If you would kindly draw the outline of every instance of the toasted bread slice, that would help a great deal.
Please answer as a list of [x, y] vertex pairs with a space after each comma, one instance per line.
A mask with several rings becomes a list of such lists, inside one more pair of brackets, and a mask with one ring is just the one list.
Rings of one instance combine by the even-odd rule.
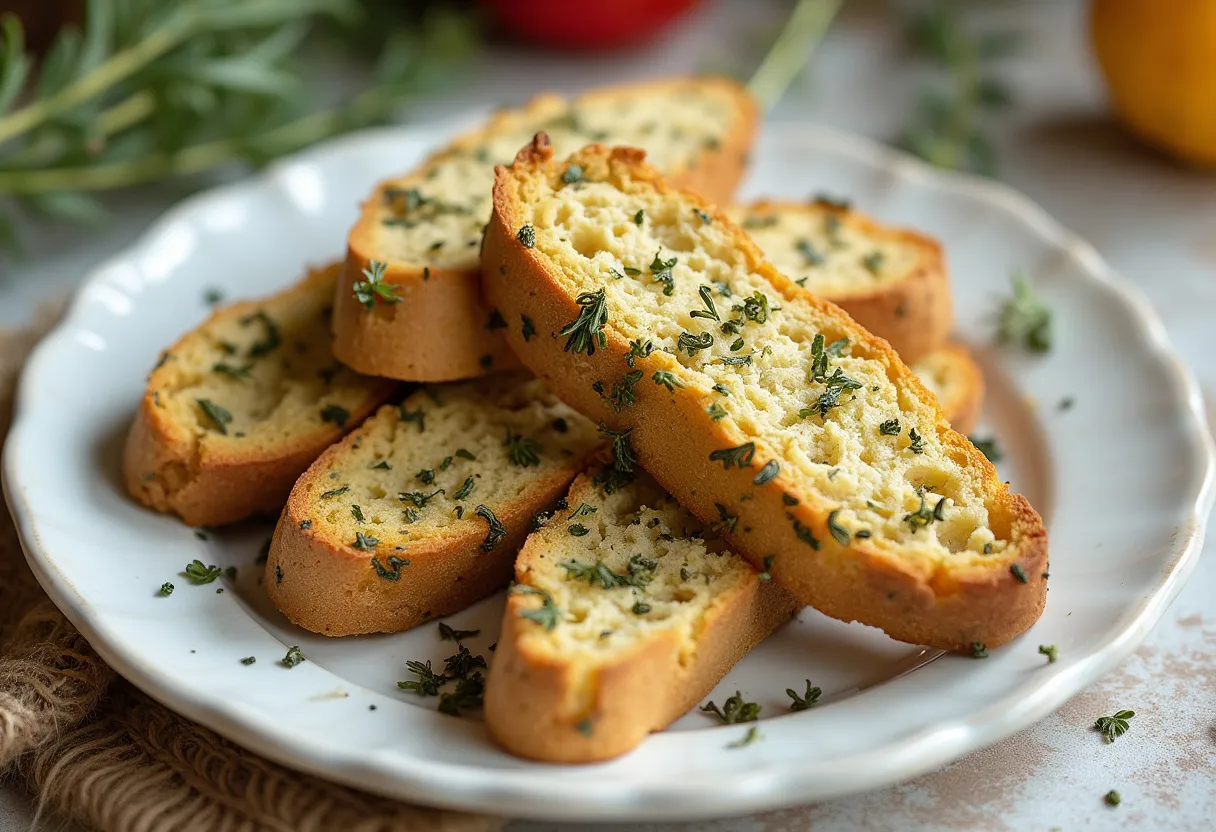
[[263, 582], [271, 600], [291, 621], [311, 631], [332, 636], [399, 631], [457, 611], [504, 586], [535, 514], [555, 504], [604, 443], [592, 424], [565, 405], [536, 378], [516, 372], [473, 383], [441, 386], [414, 394], [398, 407], [386, 406], [345, 439], [327, 450], [296, 483], [272, 539]]
[[967, 434], [973, 430], [982, 408], [985, 388], [981, 369], [966, 348], [956, 344], [949, 344], [924, 355], [910, 367], [924, 387], [935, 395], [945, 418], [956, 432]]
[[342, 266], [337, 263], [310, 271], [302, 282], [266, 299], [236, 303], [219, 311], [164, 352], [149, 379], [125, 446], [123, 468], [127, 488], [136, 499], [159, 511], [177, 513], [188, 525], [211, 526], [234, 522], [259, 513], [278, 513], [298, 476], [328, 447], [395, 393], [398, 383], [358, 375], [335, 360], [330, 349], [330, 314], [334, 286]]
[[[728, 537], [733, 548], [809, 604], [835, 618], [878, 626], [897, 639], [953, 650], [1003, 643], [1028, 628], [1040, 616], [1046, 593], [1047, 538], [1041, 519], [1022, 496], [1011, 494], [983, 454], [947, 424], [934, 399], [884, 340], [872, 335], [834, 305], [811, 296], [775, 269], [746, 234], [700, 197], [671, 187], [644, 160], [643, 150], [591, 146], [559, 163], [542, 135], [521, 151], [512, 167], [498, 167], [483, 264], [487, 296], [511, 322], [528, 315], [536, 334], [525, 340], [518, 325], [505, 330], [512, 349], [570, 405], [617, 428], [628, 427], [639, 462], [686, 507], [705, 522], [716, 522], [720, 509], [738, 520]], [[572, 188], [562, 178], [571, 164], [582, 168], [582, 187]], [[629, 394], [605, 397], [596, 391], [619, 387]]]
[[[340, 359], [361, 372], [405, 380], [442, 381], [467, 378], [519, 366], [502, 341], [500, 328], [506, 323], [481, 301], [478, 280], [480, 239], [489, 214], [494, 163], [507, 162], [537, 130], [547, 130], [553, 143], [570, 153], [593, 139], [634, 144], [650, 149], [652, 162], [678, 182], [717, 200], [728, 201], [744, 171], [758, 116], [755, 105], [742, 87], [724, 79], [685, 78], [606, 88], [568, 100], [552, 95], [538, 97], [520, 109], [502, 111], [480, 128], [453, 141], [412, 172], [380, 184], [365, 203], [360, 218], [349, 234], [347, 270], [335, 296], [334, 349]], [[368, 282], [366, 270], [386, 286], [379, 297], [354, 291]]]
[[938, 241], [914, 231], [885, 226], [842, 203], [821, 199], [807, 203], [762, 201], [728, 210], [727, 215], [747, 232], [777, 269], [817, 296], [838, 304], [865, 328], [887, 340], [905, 362], [911, 363], [944, 343], [954, 322], [945, 260]]
[[575, 481], [564, 509], [528, 538], [515, 564], [516, 586], [509, 595], [485, 696], [486, 725], [492, 738], [511, 753], [547, 762], [588, 762], [622, 755], [696, 705], [743, 655], [802, 606], [792, 594], [758, 574], [744, 559], [727, 550], [715, 532], [694, 518], [643, 473], [636, 480], [606, 493], [585, 474]]

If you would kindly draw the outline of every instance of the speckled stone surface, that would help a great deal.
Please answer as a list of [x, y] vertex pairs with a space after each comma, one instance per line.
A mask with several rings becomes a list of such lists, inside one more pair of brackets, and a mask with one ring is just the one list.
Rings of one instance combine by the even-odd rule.
[[[1210, 541], [1189, 584], [1145, 645], [1115, 672], [1044, 721], [995, 746], [906, 784], [808, 807], [713, 822], [605, 827], [513, 822], [509, 832], [554, 832], [584, 828], [615, 832], [783, 832], [859, 830], [1208, 830], [1216, 817], [1216, 542]], [[1083, 3], [1024, 0], [1016, 4], [984, 3], [976, 16], [985, 25], [1009, 25], [1025, 32], [1025, 50], [1004, 66], [1019, 95], [1017, 105], [993, 124], [1002, 177], [1093, 243], [1120, 272], [1144, 289], [1161, 314], [1176, 348], [1200, 377], [1210, 413], [1216, 409], [1216, 180], [1178, 167], [1129, 140], [1111, 120], [1086, 46]], [[609, 81], [722, 66], [719, 55], [752, 53], [772, 32], [789, 4], [775, 0], [720, 0], [706, 3], [680, 30], [629, 53], [574, 60], [564, 55], [532, 55], [496, 46], [473, 69], [469, 85], [445, 99], [436, 116], [490, 103], [517, 101], [541, 87], [575, 89]], [[808, 119], [887, 140], [896, 137], [914, 105], [918, 78], [903, 46], [894, 4], [854, 0], [802, 78], [772, 115], [773, 120]], [[0, 262], [0, 327], [28, 319], [38, 301], [68, 291], [91, 264], [123, 247], [180, 194], [160, 190], [127, 194], [115, 202], [116, 220], [100, 232], [56, 231], [38, 233], [25, 263]], [[33, 814], [22, 796], [0, 785], [0, 830], [27, 829]], [[1108, 746], [1090, 726], [1096, 717], [1121, 708], [1137, 711], [1128, 734]], [[1118, 789], [1123, 803], [1114, 809], [1102, 802], [1108, 790]], [[1134, 510], [1134, 484], [1129, 484], [1129, 510]]]

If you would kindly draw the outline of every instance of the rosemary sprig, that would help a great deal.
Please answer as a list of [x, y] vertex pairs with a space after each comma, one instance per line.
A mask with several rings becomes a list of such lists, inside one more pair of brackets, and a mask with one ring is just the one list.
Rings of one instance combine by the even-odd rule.
[[[88, 0], [84, 30], [65, 26], [40, 62], [26, 52], [22, 27], [14, 14], [0, 14], [0, 198], [16, 198], [20, 207], [59, 219], [84, 220], [104, 216], [104, 209], [88, 193], [207, 171], [237, 161], [256, 165], [339, 133], [389, 119], [408, 97], [431, 88], [465, 57], [474, 29], [455, 12], [432, 12], [410, 27], [402, 3], [328, 0]], [[314, 85], [306, 82], [305, 70], [313, 61], [300, 59], [311, 32], [336, 23], [357, 56], [379, 55], [367, 89], [332, 106], [316, 110]], [[13, 236], [13, 210], [0, 213], [0, 239]]]

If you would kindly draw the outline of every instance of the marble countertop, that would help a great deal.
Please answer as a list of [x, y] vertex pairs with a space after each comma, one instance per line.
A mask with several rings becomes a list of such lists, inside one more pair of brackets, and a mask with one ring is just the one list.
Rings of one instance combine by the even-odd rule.
[[[840, 830], [1194, 830], [1211, 828], [1216, 809], [1216, 541], [1211, 536], [1191, 581], [1144, 646], [1115, 672], [1050, 717], [1004, 742], [906, 784], [801, 808], [707, 823], [630, 826], [643, 832], [836, 832]], [[1158, 309], [1177, 350], [1199, 377], [1211, 414], [1216, 409], [1216, 209], [1216, 178], [1181, 168], [1133, 142], [1112, 121], [1087, 47], [1083, 3], [1024, 0], [1017, 4], [985, 4], [978, 19], [1024, 32], [1024, 50], [1005, 65], [1017, 95], [1016, 106], [992, 122], [1001, 179], [1026, 193], [1066, 225], [1091, 241], [1114, 267], [1143, 290]], [[488, 50], [465, 82], [431, 112], [438, 118], [474, 106], [517, 100], [548, 86], [572, 90], [616, 80], [713, 68], [719, 55], [756, 55], [782, 19], [789, 4], [779, 0], [707, 1], [681, 28], [638, 50], [585, 59], [498, 47]], [[770, 117], [774, 120], [806, 119], [890, 141], [908, 121], [920, 82], [904, 43], [895, 4], [854, 0], [804, 73]], [[40, 229], [31, 237], [25, 261], [0, 261], [0, 326], [20, 325], [40, 302], [68, 292], [95, 262], [123, 248], [184, 191], [161, 188], [127, 193], [112, 201], [116, 217], [104, 230]], [[1095, 717], [1122, 707], [1137, 711], [1132, 731], [1109, 746], [1090, 727]], [[26, 829], [33, 815], [23, 797], [0, 784], [0, 830]], [[513, 822], [509, 832], [558, 832], [575, 826]], [[1112, 788], [1122, 793], [1122, 805], [1108, 808], [1102, 798]], [[595, 828], [624, 832], [625, 826]]]

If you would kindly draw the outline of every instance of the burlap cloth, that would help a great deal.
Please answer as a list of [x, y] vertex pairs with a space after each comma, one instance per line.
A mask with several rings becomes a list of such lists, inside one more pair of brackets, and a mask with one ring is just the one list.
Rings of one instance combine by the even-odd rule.
[[[87, 828], [118, 832], [213, 830], [339, 830], [353, 832], [434, 830], [465, 832], [499, 829], [502, 820], [407, 805], [355, 791], [289, 770], [251, 754], [149, 699], [108, 668], [42, 591], [26, 565], [11, 517], [0, 507], [0, 775], [23, 784], [37, 803], [39, 816], [69, 819]], [[0, 440], [11, 424], [13, 388], [25, 357], [58, 315], [48, 308], [23, 332], [0, 332]]]

